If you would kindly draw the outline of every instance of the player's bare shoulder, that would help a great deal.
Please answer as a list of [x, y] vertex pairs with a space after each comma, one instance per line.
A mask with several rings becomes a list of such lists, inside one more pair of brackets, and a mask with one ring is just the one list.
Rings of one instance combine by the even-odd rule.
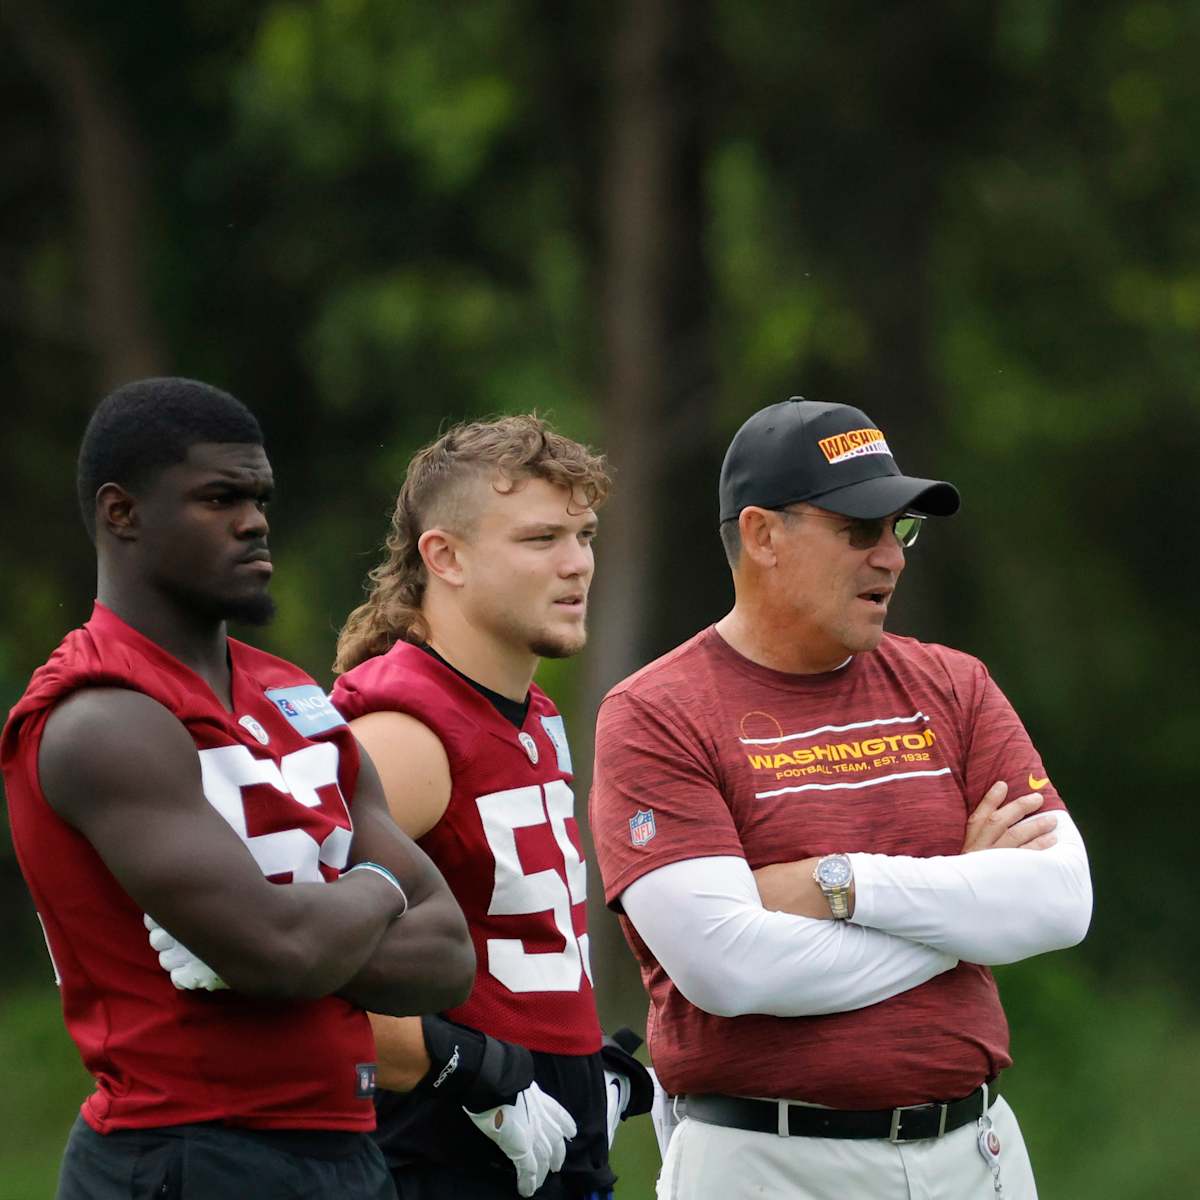
[[382, 710], [366, 713], [350, 721], [350, 729], [379, 774], [393, 819], [412, 838], [423, 836], [441, 818], [449, 802], [452, 789], [452, 776], [450, 762], [442, 741], [430, 727], [410, 714]]
[[72, 825], [87, 821], [88, 810], [99, 801], [137, 796], [174, 795], [190, 778], [200, 789], [200, 767], [193, 742], [182, 723], [159, 702], [135, 690], [113, 687], [92, 687], [73, 692], [56, 705], [47, 718], [38, 753], [38, 775], [43, 795], [54, 810]]

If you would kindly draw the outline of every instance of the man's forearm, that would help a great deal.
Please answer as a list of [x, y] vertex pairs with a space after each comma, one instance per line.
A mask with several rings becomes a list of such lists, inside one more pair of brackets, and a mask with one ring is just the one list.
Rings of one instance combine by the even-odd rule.
[[440, 872], [424, 852], [396, 827], [380, 800], [378, 804], [364, 804], [356, 814], [357, 827], [351, 856], [356, 862], [366, 859], [389, 869], [402, 884], [407, 895], [407, 908], [402, 918], [395, 922], [354, 976], [339, 987], [339, 994], [371, 1012], [394, 1016], [409, 1016], [441, 1011], [465, 1001], [474, 982], [475, 964], [474, 948], [464, 916]]
[[264, 885], [261, 901], [250, 919], [240, 922], [232, 937], [230, 929], [201, 930], [186, 944], [235, 990], [245, 994], [294, 999], [316, 998], [336, 992], [366, 967], [402, 906], [402, 900], [391, 884], [364, 871], [333, 884]]
[[997, 849], [950, 857], [920, 858], [852, 853], [856, 896], [852, 922], [932, 946], [964, 960], [991, 965], [1018, 961], [1036, 954], [1076, 944], [1086, 933], [1091, 916], [1092, 892], [1086, 851], [1077, 829], [1066, 813], [1058, 813], [1057, 844], [1046, 850]]
[[856, 1010], [916, 987], [957, 964], [954, 958], [928, 946], [843, 922], [819, 921], [763, 909], [746, 861], [728, 856], [686, 860], [657, 869], [631, 884], [621, 896], [626, 915], [686, 999], [697, 1007], [720, 1017], [762, 1013], [779, 1016], [803, 1016]]
[[430, 1070], [431, 1061], [423, 1036], [421, 1019], [417, 1017], [396, 1017], [374, 1013], [368, 1013], [376, 1046], [377, 1082], [380, 1087], [399, 1092], [408, 1092], [417, 1086]]
[[443, 1011], [462, 1003], [470, 993], [475, 971], [474, 950], [469, 938], [464, 935], [462, 914], [448, 894], [434, 894], [412, 904], [407, 913], [388, 929], [362, 967], [339, 989], [338, 994], [371, 1012], [400, 1017]]

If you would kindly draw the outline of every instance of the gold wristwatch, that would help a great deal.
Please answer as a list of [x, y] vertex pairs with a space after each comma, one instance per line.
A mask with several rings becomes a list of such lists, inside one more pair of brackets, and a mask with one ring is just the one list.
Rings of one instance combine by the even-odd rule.
[[813, 872], [813, 878], [826, 898], [834, 919], [845, 920], [849, 915], [849, 898], [853, 880], [853, 869], [849, 856], [843, 853], [834, 853], [820, 858]]

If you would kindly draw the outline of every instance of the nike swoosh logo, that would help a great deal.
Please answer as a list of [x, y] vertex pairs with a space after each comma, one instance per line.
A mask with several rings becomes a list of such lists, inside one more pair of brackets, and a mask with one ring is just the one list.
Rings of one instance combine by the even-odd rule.
[[1028, 784], [1031, 789], [1036, 790], [1040, 790], [1046, 786], [1049, 781], [1048, 777], [1044, 777], [1036, 780], [1033, 775], [1029, 773], [1028, 780]]

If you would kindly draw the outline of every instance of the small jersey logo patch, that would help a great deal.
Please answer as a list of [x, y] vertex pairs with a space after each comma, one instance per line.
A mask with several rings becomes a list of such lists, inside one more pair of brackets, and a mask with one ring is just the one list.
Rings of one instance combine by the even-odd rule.
[[629, 820], [629, 824], [631, 844], [636, 848], [643, 847], [656, 836], [656, 830], [655, 816], [652, 810], [639, 810]]
[[320, 687], [314, 684], [266, 690], [265, 695], [274, 704], [293, 727], [304, 737], [310, 737], [344, 724], [344, 719], [332, 704]]
[[561, 715], [540, 717], [541, 723], [546, 734], [555, 748], [558, 767], [565, 774], [573, 774], [572, 759], [565, 731], [564, 721]]
[[269, 736], [261, 724], [252, 716], [248, 714], [239, 718], [238, 724], [247, 730], [260, 744], [266, 746], [269, 742]]
[[355, 1070], [356, 1078], [356, 1087], [355, 1094], [356, 1098], [369, 1099], [373, 1097], [376, 1090], [377, 1064], [373, 1063], [356, 1064]]
[[522, 731], [518, 734], [518, 740], [524, 749], [531, 763], [537, 765], [539, 758], [539, 753], [537, 745], [532, 736], [526, 732]]

